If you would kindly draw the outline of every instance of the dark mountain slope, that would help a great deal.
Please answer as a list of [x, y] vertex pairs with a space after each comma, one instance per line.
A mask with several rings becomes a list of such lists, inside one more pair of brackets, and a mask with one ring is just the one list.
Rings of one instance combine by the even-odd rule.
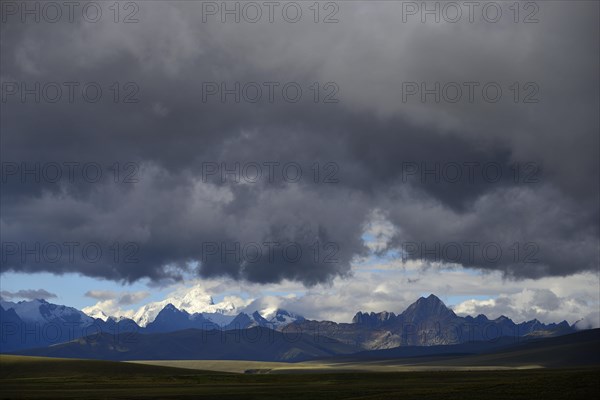
[[332, 340], [316, 340], [312, 335], [300, 334], [288, 334], [261, 327], [254, 327], [243, 330], [222, 331], [218, 330], [205, 331], [192, 329], [169, 333], [151, 334], [131, 333], [124, 335], [99, 334], [77, 339], [73, 341], [44, 348], [20, 351], [16, 354], [52, 357], [123, 360], [202, 359], [276, 361], [298, 361], [321, 357], [329, 357], [339, 354], [350, 354], [360, 349]]

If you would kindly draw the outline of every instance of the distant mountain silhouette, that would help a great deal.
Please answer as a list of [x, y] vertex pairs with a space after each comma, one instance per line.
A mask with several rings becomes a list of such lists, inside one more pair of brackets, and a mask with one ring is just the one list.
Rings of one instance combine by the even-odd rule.
[[432, 365], [439, 366], [497, 366], [514, 367], [535, 365], [546, 367], [569, 367], [596, 366], [600, 365], [600, 353], [594, 349], [600, 348], [600, 329], [593, 329], [550, 338], [523, 337], [519, 343], [515, 343], [511, 338], [501, 338], [494, 342], [472, 342], [454, 345], [426, 346], [403, 346], [390, 349], [359, 352], [348, 356], [339, 356], [332, 358], [331, 362], [368, 362], [391, 360], [396, 363], [424, 366]]
[[556, 324], [544, 324], [536, 320], [516, 324], [508, 318], [503, 316], [491, 321], [484, 314], [476, 317], [459, 317], [436, 296], [432, 294], [427, 297], [421, 297], [403, 312], [397, 315], [386, 311], [378, 313], [357, 313], [350, 324], [325, 321], [298, 321], [288, 326], [289, 330], [293, 325], [297, 330], [319, 332], [326, 336], [369, 350], [394, 348], [400, 346], [422, 346], [447, 345], [478, 341], [493, 341], [503, 337], [511, 337], [515, 343], [521, 336], [534, 335], [545, 337], [571, 333], [575, 331], [566, 321]]
[[168, 333], [146, 334], [113, 335], [104, 333], [80, 338], [70, 342], [38, 349], [21, 350], [15, 354], [34, 356], [115, 360], [243, 360], [293, 362], [311, 360], [325, 360], [331, 364], [339, 363], [374, 362], [388, 364], [448, 366], [480, 366], [509, 367], [530, 366], [561, 367], [594, 366], [600, 364], [600, 354], [595, 350], [600, 344], [600, 329], [589, 330], [558, 337], [546, 338], [525, 337], [517, 344], [510, 338], [503, 337], [495, 341], [474, 342], [452, 345], [422, 346], [404, 346], [382, 350], [362, 351], [358, 348], [329, 338], [297, 333], [290, 334], [261, 327], [254, 327], [249, 329], [224, 331], [218, 330], [206, 331], [191, 329]]
[[104, 333], [80, 338], [70, 342], [39, 349], [22, 350], [17, 354], [55, 357], [118, 360], [144, 360], [181, 359], [283, 361], [301, 361], [316, 358], [325, 358], [341, 354], [351, 354], [361, 349], [330, 339], [317, 341], [312, 335], [302, 334], [288, 334], [261, 327], [253, 327], [248, 329], [223, 331], [219, 330], [203, 331], [205, 330], [188, 329], [171, 333], [114, 335]]
[[189, 313], [168, 303], [146, 327], [140, 327], [131, 319], [95, 319], [74, 308], [52, 304], [43, 300], [15, 303], [3, 302], [0, 315], [0, 352], [8, 352], [22, 349], [43, 347], [71, 341], [78, 338], [100, 333], [118, 335], [170, 333], [192, 329], [206, 331], [218, 330], [227, 331], [241, 331], [259, 327], [317, 337], [342, 343], [350, 348], [366, 350], [389, 349], [401, 346], [426, 346], [453, 345], [475, 342], [493, 342], [502, 338], [510, 338], [515, 344], [523, 337], [546, 337], [567, 334], [576, 331], [566, 321], [556, 324], [544, 324], [536, 320], [516, 324], [505, 316], [490, 321], [485, 315], [459, 317], [437, 297], [432, 294], [427, 297], [422, 297], [398, 315], [392, 312], [368, 313], [358, 312], [350, 323], [337, 323], [329, 321], [312, 321], [285, 310], [273, 310], [266, 318], [256, 311], [251, 314], [240, 313], [236, 316], [221, 319], [230, 322], [221, 326], [213, 322], [215, 314]]
[[219, 329], [218, 325], [206, 319], [199, 313], [190, 315], [188, 312], [180, 310], [171, 304], [168, 304], [163, 308], [152, 322], [147, 325], [144, 329], [140, 328], [139, 332], [151, 333], [172, 332], [180, 330], [195, 328], [198, 329]]

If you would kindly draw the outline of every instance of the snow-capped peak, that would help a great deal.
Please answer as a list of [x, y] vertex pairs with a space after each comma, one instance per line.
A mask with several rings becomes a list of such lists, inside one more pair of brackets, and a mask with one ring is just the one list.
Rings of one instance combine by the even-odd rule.
[[[226, 315], [232, 314], [236, 308], [234, 304], [230, 302], [223, 302], [215, 304], [212, 297], [208, 294], [200, 287], [196, 286], [184, 292], [174, 293], [169, 297], [161, 301], [150, 303], [142, 307], [132, 315], [132, 319], [139, 325], [144, 327], [154, 320], [163, 308], [170, 304], [179, 310], [188, 312], [189, 314], [202, 313], [218, 313]], [[213, 318], [218, 319], [215, 315]]]
[[82, 310], [85, 314], [92, 318], [96, 319], [100, 319], [106, 322], [109, 318], [109, 316], [104, 313], [101, 309], [93, 307], [87, 307]]
[[260, 311], [259, 314], [265, 319], [272, 325], [276, 327], [282, 327], [299, 320], [304, 320], [304, 317], [286, 310], [277, 308], [268, 308]]
[[111, 299], [101, 301], [94, 305], [84, 308], [83, 312], [93, 318], [99, 318], [105, 321], [109, 318], [126, 318], [131, 319], [141, 327], [145, 327], [156, 319], [159, 314], [169, 303], [178, 310], [187, 312], [191, 315], [198, 314], [220, 326], [228, 325], [239, 312], [237, 308], [244, 308], [250, 301], [234, 296], [225, 296], [223, 300], [217, 303], [213, 299], [200, 284], [192, 287], [180, 288], [169, 294], [164, 300], [152, 302], [144, 305], [135, 310], [122, 310], [115, 301]]
[[58, 322], [77, 322], [86, 325], [92, 325], [93, 319], [84, 313], [74, 308], [50, 303], [42, 299], [36, 299], [29, 301], [21, 301], [17, 303], [7, 302], [2, 302], [2, 306], [5, 310], [12, 308], [19, 317], [25, 322], [37, 323]]

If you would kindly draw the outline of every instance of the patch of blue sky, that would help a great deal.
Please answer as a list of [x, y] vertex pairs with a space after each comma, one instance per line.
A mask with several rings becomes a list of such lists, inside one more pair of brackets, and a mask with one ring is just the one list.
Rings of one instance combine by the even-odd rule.
[[[46, 272], [34, 273], [25, 273], [7, 272], [0, 275], [0, 290], [14, 293], [20, 290], [32, 290], [43, 289], [58, 296], [46, 300], [57, 304], [65, 304], [79, 309], [96, 304], [99, 300], [84, 295], [88, 291], [110, 291], [117, 292], [148, 291], [151, 295], [139, 303], [145, 304], [150, 301], [155, 301], [162, 300], [165, 295], [165, 290], [150, 290], [144, 281], [139, 281], [129, 284], [122, 285], [112, 281], [89, 277], [74, 273], [70, 273], [59, 275]], [[15, 299], [13, 301], [23, 300], [21, 299]]]

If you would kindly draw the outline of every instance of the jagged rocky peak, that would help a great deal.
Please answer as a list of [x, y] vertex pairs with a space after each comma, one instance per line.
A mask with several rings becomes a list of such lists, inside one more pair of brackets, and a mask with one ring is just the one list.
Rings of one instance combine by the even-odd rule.
[[360, 311], [356, 313], [352, 320], [352, 323], [355, 324], [362, 324], [366, 321], [365, 317], [366, 319], [368, 316], [368, 314], [364, 313], [364, 314]]
[[268, 320], [272, 324], [277, 326], [281, 325], [285, 325], [293, 322], [300, 321], [304, 321], [305, 319], [304, 317], [298, 314], [293, 313], [283, 309], [277, 309], [268, 315], [263, 315], [264, 318]]
[[420, 297], [414, 304], [418, 305], [422, 307], [437, 308], [447, 308], [443, 302], [443, 301], [433, 294], [431, 294], [427, 297]]
[[437, 296], [431, 294], [427, 297], [422, 297], [408, 307], [402, 314], [402, 315], [406, 321], [413, 322], [430, 318], [435, 318], [439, 319], [444, 318], [456, 317], [453, 311], [448, 308]]
[[266, 324], [269, 322], [264, 318], [261, 315], [258, 311], [254, 311], [252, 314], [252, 318], [261, 325]]
[[174, 306], [173, 304], [169, 303], [159, 312], [155, 320], [160, 319], [167, 320], [170, 318], [189, 318], [190, 314], [184, 310], [181, 310]]
[[353, 317], [352, 323], [357, 324], [372, 326], [374, 326], [396, 318], [396, 315], [392, 312], [382, 311], [384, 312], [376, 313], [372, 312], [370, 313], [365, 313], [359, 312]]
[[508, 322], [513, 323], [513, 321], [509, 318], [503, 315], [502, 315], [494, 320], [494, 321], [497, 322]]
[[379, 313], [368, 313], [358, 312], [353, 318], [352, 323], [364, 325], [372, 327], [381, 325], [386, 322], [395, 320], [401, 316], [407, 322], [413, 322], [431, 319], [440, 319], [457, 317], [453, 311], [448, 308], [437, 296], [431, 294], [427, 297], [422, 297], [408, 307], [403, 313], [398, 316], [391, 312], [384, 311]]

